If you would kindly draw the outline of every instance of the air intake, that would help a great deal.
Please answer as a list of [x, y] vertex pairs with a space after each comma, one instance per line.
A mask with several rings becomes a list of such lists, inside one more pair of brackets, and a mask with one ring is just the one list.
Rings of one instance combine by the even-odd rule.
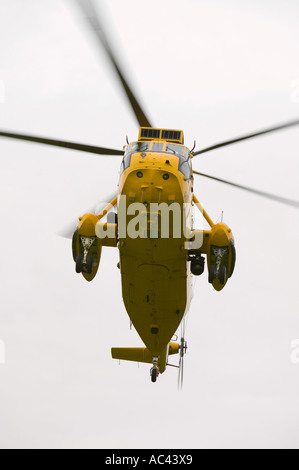
[[181, 136], [182, 132], [181, 131], [169, 130], [162, 130], [162, 139], [165, 140], [177, 141], [181, 141]]
[[182, 144], [184, 143], [184, 139], [183, 132], [179, 130], [160, 129], [154, 128], [145, 127], [141, 127], [139, 133], [139, 141], [145, 141], [156, 140], [165, 141]]
[[142, 128], [140, 137], [142, 138], [151, 139], [159, 139], [160, 137], [160, 131], [159, 129], [147, 128]]

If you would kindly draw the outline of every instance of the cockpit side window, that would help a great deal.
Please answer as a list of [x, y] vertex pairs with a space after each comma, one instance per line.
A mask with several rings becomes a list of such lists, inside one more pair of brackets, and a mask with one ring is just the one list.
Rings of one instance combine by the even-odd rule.
[[165, 152], [175, 155], [179, 157], [184, 155], [185, 147], [183, 146], [172, 144], [167, 144], [165, 150]]
[[148, 151], [149, 147], [149, 142], [135, 142], [134, 144], [133, 142], [131, 149], [131, 153], [135, 153]]
[[120, 174], [130, 166], [131, 162], [131, 155], [135, 153], [144, 152], [148, 151], [150, 143], [151, 142], [135, 142], [128, 146], [121, 164]]
[[121, 164], [120, 173], [120, 174], [124, 173], [122, 172], [129, 167], [131, 162], [131, 154], [130, 147], [132, 146], [128, 146], [125, 153]]
[[184, 175], [188, 181], [191, 177], [191, 163], [189, 150], [185, 147], [180, 145], [171, 144], [167, 144], [165, 150], [165, 152], [170, 153], [178, 157], [179, 157], [179, 164], [178, 168]]
[[180, 157], [179, 167], [178, 168], [184, 175], [187, 180], [191, 179], [192, 174], [191, 171], [191, 161], [189, 152], [187, 148], [184, 156]]

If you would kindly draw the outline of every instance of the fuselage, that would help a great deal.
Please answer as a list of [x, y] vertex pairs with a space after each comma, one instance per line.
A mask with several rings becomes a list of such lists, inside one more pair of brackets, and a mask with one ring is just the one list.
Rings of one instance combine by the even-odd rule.
[[[121, 170], [119, 185], [118, 214], [126, 214], [126, 220], [118, 220], [119, 230], [119, 245], [123, 300], [128, 314], [142, 340], [153, 356], [159, 357], [166, 348], [188, 309], [191, 298], [191, 282], [190, 263], [187, 263], [186, 234], [191, 228], [192, 175], [191, 168], [190, 151], [183, 145], [159, 140], [133, 142], [126, 149]], [[170, 231], [167, 235], [167, 224]], [[169, 216], [168, 223], [165, 217]], [[142, 226], [142, 220], [146, 221]]]

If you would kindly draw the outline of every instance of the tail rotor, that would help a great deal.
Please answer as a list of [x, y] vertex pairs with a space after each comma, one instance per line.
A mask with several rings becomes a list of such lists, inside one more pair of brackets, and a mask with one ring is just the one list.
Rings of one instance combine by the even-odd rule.
[[179, 361], [178, 385], [178, 389], [181, 390], [183, 386], [184, 368], [184, 357], [186, 353], [187, 349], [187, 342], [185, 339], [185, 319], [183, 319], [182, 324], [181, 333], [181, 337], [179, 349], [180, 358]]

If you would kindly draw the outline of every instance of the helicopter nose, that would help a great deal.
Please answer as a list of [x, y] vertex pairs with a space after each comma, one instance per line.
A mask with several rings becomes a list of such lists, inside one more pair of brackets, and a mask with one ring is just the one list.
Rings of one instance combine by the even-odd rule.
[[149, 184], [153, 186], [158, 186], [165, 185], [166, 182], [170, 180], [171, 176], [169, 172], [158, 169], [147, 170], [145, 171], [142, 169], [140, 169], [136, 171], [136, 177], [139, 179], [135, 182], [141, 184]]
[[175, 194], [180, 194], [179, 182], [175, 174], [165, 170], [164, 168], [148, 168], [140, 167], [128, 174], [121, 194], [127, 195], [129, 202], [157, 203], [173, 201], [176, 199]]

